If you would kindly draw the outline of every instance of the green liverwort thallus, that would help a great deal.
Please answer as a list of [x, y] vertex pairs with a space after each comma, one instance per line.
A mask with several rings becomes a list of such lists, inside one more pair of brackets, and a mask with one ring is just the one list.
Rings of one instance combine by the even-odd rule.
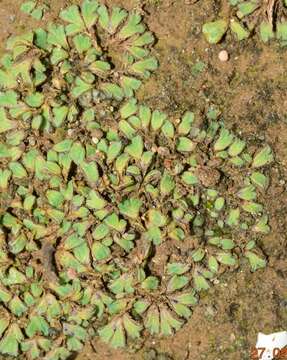
[[[61, 11], [59, 21], [8, 40], [6, 53], [1, 59], [0, 82], [0, 351], [2, 355], [33, 359], [62, 360], [81, 350], [88, 340], [96, 335], [113, 347], [124, 347], [140, 338], [143, 331], [154, 336], [172, 335], [189, 319], [202, 291], [207, 291], [225, 270], [237, 268], [242, 262], [250, 265], [251, 272], [266, 266], [266, 261], [255, 240], [269, 231], [268, 216], [262, 200], [269, 185], [268, 169], [273, 160], [273, 152], [267, 144], [258, 144], [258, 150], [225, 127], [216, 109], [211, 109], [201, 119], [189, 110], [178, 119], [139, 103], [135, 97], [136, 92], [158, 65], [151, 48], [155, 38], [143, 23], [141, 15], [118, 7], [108, 7], [93, 0], [84, 0], [80, 6], [73, 5]], [[226, 23], [207, 26], [214, 42], [221, 36]], [[37, 7], [33, 0], [22, 5], [22, 10], [32, 14]]]

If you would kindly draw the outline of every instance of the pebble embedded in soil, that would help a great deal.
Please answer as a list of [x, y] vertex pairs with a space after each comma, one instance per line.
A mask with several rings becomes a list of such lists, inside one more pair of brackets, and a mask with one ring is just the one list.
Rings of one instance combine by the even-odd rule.
[[219, 60], [222, 62], [227, 62], [229, 59], [229, 55], [227, 51], [225, 50], [221, 50], [218, 55]]

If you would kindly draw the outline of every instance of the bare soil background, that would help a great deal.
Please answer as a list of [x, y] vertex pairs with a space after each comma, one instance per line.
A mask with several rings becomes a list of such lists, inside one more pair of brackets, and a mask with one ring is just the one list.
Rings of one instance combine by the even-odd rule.
[[[87, 344], [83, 352], [75, 357], [78, 360], [166, 360], [170, 359], [177, 360], [206, 359], [211, 360], [246, 360], [250, 358], [249, 353], [250, 347], [255, 344], [258, 331], [268, 333], [287, 329], [287, 270], [286, 253], [287, 203], [287, 95], [287, 48], [282, 48], [277, 44], [265, 45], [255, 36], [248, 40], [240, 43], [228, 36], [219, 45], [211, 46], [206, 43], [201, 34], [202, 23], [228, 13], [227, 1], [213, 0], [200, 0], [193, 4], [186, 0], [148, 0], [144, 1], [128, 0], [108, 0], [107, 4], [119, 4], [129, 9], [135, 8], [142, 9], [145, 21], [156, 36], [155, 52], [161, 67], [151, 78], [138, 95], [141, 100], [152, 106], [167, 112], [170, 116], [174, 117], [189, 109], [200, 115], [212, 104], [217, 105], [222, 112], [227, 127], [234, 129], [246, 138], [263, 140], [269, 143], [275, 151], [276, 161], [273, 167], [270, 188], [261, 200], [269, 211], [271, 232], [260, 244], [269, 262], [267, 268], [252, 274], [244, 266], [220, 279], [220, 282], [202, 297], [189, 322], [173, 338], [159, 339], [142, 338], [134, 349], [122, 351], [112, 351], [96, 339], [91, 343]], [[51, 9], [45, 16], [43, 21], [38, 22], [18, 11], [22, 0], [0, 0], [0, 53], [4, 52], [5, 40], [12, 34], [17, 34], [56, 19], [59, 10], [63, 7], [79, 1], [50, 0]], [[221, 49], [226, 49], [231, 57], [225, 64], [219, 61], [218, 54]]]

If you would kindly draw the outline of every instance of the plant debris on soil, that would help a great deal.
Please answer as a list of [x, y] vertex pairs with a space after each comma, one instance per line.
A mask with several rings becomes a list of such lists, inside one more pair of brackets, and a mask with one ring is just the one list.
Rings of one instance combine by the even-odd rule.
[[244, 1], [238, 0], [229, 0], [230, 5], [229, 16], [226, 18], [218, 19], [203, 25], [203, 32], [207, 40], [211, 43], [218, 43], [226, 33], [229, 27], [236, 40], [241, 41], [246, 39], [255, 33], [257, 34], [262, 41], [266, 43], [272, 40], [276, 39], [280, 41], [282, 46], [286, 46], [287, 36], [287, 12], [286, 1], [276, 0]]
[[[259, 44], [256, 35], [237, 44], [228, 32], [218, 45], [209, 46], [202, 35], [202, 26], [216, 16], [226, 14], [229, 4], [217, 5], [211, 1], [187, 2], [147, 2], [107, 1], [107, 7], [85, 0], [84, 6], [94, 6], [85, 19], [84, 10], [63, 1], [51, 6], [46, 15], [48, 23], [25, 26], [25, 16], [20, 11], [21, 1], [16, 2], [14, 10], [5, 0], [0, 3], [0, 23], [8, 32], [2, 36], [22, 34], [8, 40], [8, 51], [3, 49], [1, 76], [1, 196], [1, 331], [0, 350], [4, 357], [60, 359], [71, 357], [81, 359], [247, 359], [259, 331], [267, 333], [286, 329], [285, 207], [286, 149], [286, 65], [282, 43]], [[228, 50], [229, 62], [221, 63], [217, 56], [222, 49]], [[16, 18], [9, 18], [15, 9]]]

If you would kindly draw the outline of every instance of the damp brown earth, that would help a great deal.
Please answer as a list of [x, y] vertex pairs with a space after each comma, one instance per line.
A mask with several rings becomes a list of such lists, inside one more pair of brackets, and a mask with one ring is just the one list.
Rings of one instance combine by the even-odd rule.
[[[124, 351], [112, 351], [96, 339], [86, 345], [83, 351], [74, 358], [78, 360], [88, 359], [101, 360], [165, 360], [171, 359], [176, 360], [198, 359], [219, 360], [231, 359], [238, 360], [250, 359], [249, 350], [255, 343], [258, 331], [268, 333], [287, 329], [287, 267], [286, 256], [287, 202], [286, 184], [287, 178], [287, 50], [277, 44], [263, 45], [255, 36], [242, 43], [236, 42], [227, 36], [220, 44], [213, 46], [208, 45], [201, 36], [201, 27], [203, 23], [227, 12], [227, 2], [215, 0], [200, 0], [196, 2], [183, 0], [148, 0], [144, 1], [128, 0], [108, 0], [108, 4], [120, 4], [130, 9], [134, 8], [141, 9], [149, 28], [156, 34], [157, 42], [154, 50], [160, 64], [159, 70], [149, 81], [139, 95], [141, 100], [166, 112], [173, 118], [189, 108], [199, 114], [204, 113], [212, 103], [219, 107], [225, 120], [226, 126], [235, 130], [248, 139], [268, 142], [273, 148], [276, 154], [276, 162], [272, 170], [270, 189], [261, 199], [268, 209], [272, 230], [270, 234], [263, 239], [260, 245], [268, 260], [268, 267], [255, 273], [250, 273], [249, 269], [243, 266], [232, 273], [222, 277], [217, 285], [210, 291], [203, 295], [190, 320], [174, 337], [165, 339], [153, 339], [142, 337], [134, 347]], [[21, 33], [42, 23], [33, 20], [19, 11], [21, 0], [0, 0], [0, 52], [4, 51], [5, 40], [12, 34]], [[55, 19], [60, 8], [78, 1], [50, 0], [50, 10], [45, 16], [44, 22]], [[218, 55], [221, 50], [227, 50], [230, 59], [226, 62], [219, 61]]]

